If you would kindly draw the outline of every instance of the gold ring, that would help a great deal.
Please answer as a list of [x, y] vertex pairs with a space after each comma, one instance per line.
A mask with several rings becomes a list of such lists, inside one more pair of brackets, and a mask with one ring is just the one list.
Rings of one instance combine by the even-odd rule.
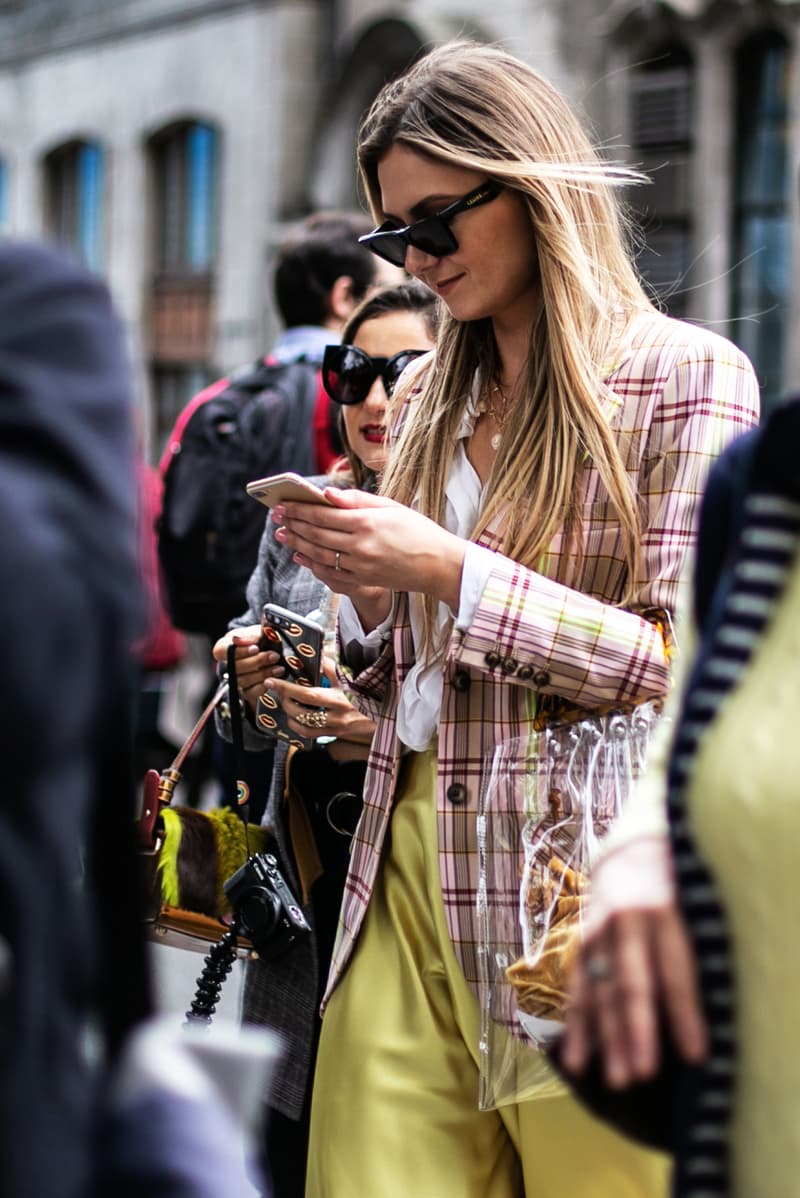
[[328, 714], [325, 708], [320, 709], [303, 712], [296, 716], [296, 721], [306, 727], [313, 728], [323, 728], [327, 722]]
[[337, 572], [341, 570], [340, 564], [341, 552], [336, 550], [335, 559], [335, 569]]

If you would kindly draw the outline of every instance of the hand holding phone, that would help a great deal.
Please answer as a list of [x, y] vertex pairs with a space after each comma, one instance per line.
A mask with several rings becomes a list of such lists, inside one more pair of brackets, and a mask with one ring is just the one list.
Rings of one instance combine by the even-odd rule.
[[[262, 644], [279, 653], [287, 680], [305, 688], [319, 687], [321, 683], [321, 668], [324, 633], [321, 625], [315, 621], [273, 604], [265, 604], [262, 611]], [[256, 708], [256, 725], [262, 733], [287, 741], [296, 748], [307, 749], [314, 744], [313, 738], [301, 737], [288, 727], [288, 718], [275, 694], [268, 691], [258, 697]], [[318, 712], [318, 708], [310, 707], [309, 712]]]
[[275, 507], [279, 503], [285, 501], [326, 504], [332, 506], [321, 489], [307, 479], [297, 473], [287, 472], [248, 482], [246, 489], [249, 495], [269, 508]]

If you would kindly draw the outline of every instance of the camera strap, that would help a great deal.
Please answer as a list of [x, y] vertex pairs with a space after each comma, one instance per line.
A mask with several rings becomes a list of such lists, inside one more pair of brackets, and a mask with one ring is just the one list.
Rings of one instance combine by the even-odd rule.
[[250, 789], [246, 779], [247, 771], [243, 727], [242, 700], [239, 694], [236, 665], [236, 645], [230, 644], [227, 650], [227, 666], [230, 721], [236, 777], [233, 781], [233, 792], [229, 798], [234, 809], [240, 811], [245, 828], [245, 836], [248, 856], [250, 857], [249, 830], [249, 809]]

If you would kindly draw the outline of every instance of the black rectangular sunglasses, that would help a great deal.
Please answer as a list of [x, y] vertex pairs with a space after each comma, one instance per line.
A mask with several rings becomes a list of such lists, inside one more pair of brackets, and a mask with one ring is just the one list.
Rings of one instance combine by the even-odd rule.
[[412, 246], [427, 254], [439, 258], [458, 250], [458, 243], [450, 227], [450, 222], [459, 214], [486, 203], [495, 198], [502, 190], [500, 185], [492, 181], [486, 181], [464, 196], [439, 212], [401, 228], [394, 228], [388, 220], [376, 230], [358, 238], [360, 243], [365, 245], [374, 253], [394, 265], [404, 266], [408, 247]]
[[322, 366], [322, 379], [326, 392], [337, 404], [350, 405], [364, 402], [378, 376], [382, 379], [386, 392], [390, 396], [402, 372], [409, 363], [428, 351], [421, 349], [402, 350], [390, 358], [369, 356], [363, 351], [351, 345], [328, 345], [325, 349]]

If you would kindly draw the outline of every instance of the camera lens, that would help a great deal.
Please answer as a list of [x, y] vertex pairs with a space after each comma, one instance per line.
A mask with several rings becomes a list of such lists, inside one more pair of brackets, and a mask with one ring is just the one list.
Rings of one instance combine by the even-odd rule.
[[250, 891], [242, 900], [238, 911], [241, 928], [243, 932], [250, 937], [268, 937], [273, 933], [277, 925], [280, 911], [280, 903], [276, 896], [264, 889], [259, 888]]

